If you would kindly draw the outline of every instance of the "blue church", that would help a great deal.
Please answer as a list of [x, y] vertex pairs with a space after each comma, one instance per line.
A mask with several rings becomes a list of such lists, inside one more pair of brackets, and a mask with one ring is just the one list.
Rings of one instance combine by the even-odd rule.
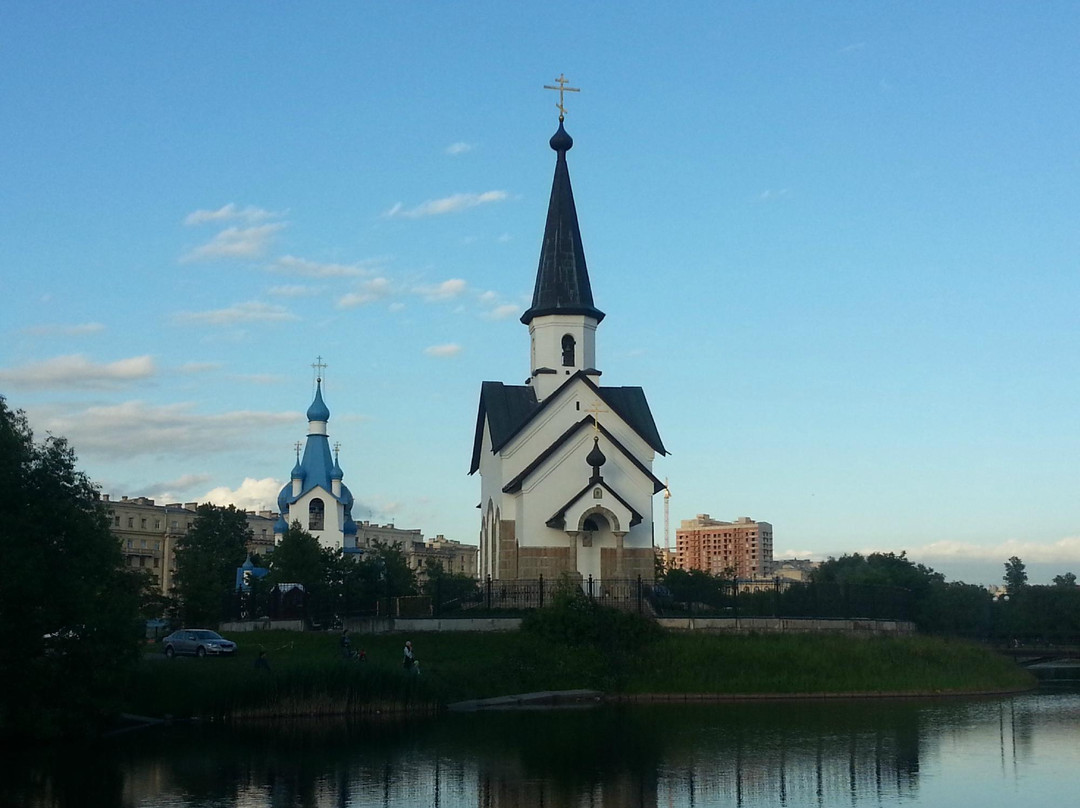
[[279, 517], [274, 527], [275, 544], [280, 542], [292, 522], [298, 522], [302, 528], [317, 538], [323, 547], [337, 549], [354, 549], [356, 545], [357, 527], [352, 517], [353, 495], [343, 483], [343, 473], [338, 460], [338, 446], [331, 451], [327, 427], [331, 412], [323, 400], [320, 375], [317, 379], [314, 399], [307, 411], [308, 431], [302, 455], [297, 450], [297, 459], [289, 482], [280, 491], [277, 502]]

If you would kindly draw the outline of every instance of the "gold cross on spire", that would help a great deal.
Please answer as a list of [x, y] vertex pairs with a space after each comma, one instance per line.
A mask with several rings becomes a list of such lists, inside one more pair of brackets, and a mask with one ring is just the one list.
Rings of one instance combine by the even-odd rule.
[[328, 366], [322, 362], [322, 358], [320, 354], [317, 358], [316, 362], [312, 364], [313, 369], [315, 369], [317, 381], [320, 382], [322, 381], [322, 371]]
[[600, 425], [598, 417], [600, 413], [607, 413], [609, 410], [602, 408], [599, 402], [594, 401], [591, 409], [586, 409], [585, 412], [589, 413], [593, 416], [594, 422], [594, 433], [598, 435], [599, 433]]
[[559, 86], [544, 85], [544, 89], [557, 90], [560, 94], [558, 105], [556, 105], [560, 112], [559, 117], [560, 123], [564, 120], [566, 111], [564, 105], [564, 92], [580, 92], [580, 88], [574, 88], [566, 86], [569, 82], [562, 73], [555, 81]]

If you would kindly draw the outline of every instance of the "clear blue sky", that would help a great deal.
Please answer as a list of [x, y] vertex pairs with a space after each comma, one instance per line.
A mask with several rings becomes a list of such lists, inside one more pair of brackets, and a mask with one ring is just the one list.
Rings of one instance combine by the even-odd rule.
[[[726, 520], [745, 515], [774, 523], [776, 553], [820, 558], [858, 550], [902, 550], [956, 579], [996, 583], [1008, 555], [1024, 557], [1036, 583], [1080, 565], [1080, 335], [1077, 306], [1080, 296], [1080, 7], [1073, 3], [722, 2], [586, 4], [555, 1], [535, 5], [497, 2], [9, 2], [0, 6], [0, 263], [6, 305], [0, 318], [0, 393], [28, 413], [36, 432], [68, 435], [88, 473], [110, 494], [271, 506], [305, 432], [315, 356], [325, 358], [331, 439], [341, 442], [341, 465], [358, 502], [354, 515], [475, 543], [480, 480], [466, 476], [481, 380], [521, 383], [529, 373], [527, 329], [517, 319], [531, 296], [554, 160], [546, 141], [556, 128], [555, 94], [541, 89], [563, 72], [581, 92], [567, 96], [570, 166], [596, 302], [608, 315], [597, 334], [604, 384], [643, 386], [670, 454], [654, 467], [672, 485], [672, 525], [703, 511]], [[656, 498], [657, 542], [663, 542], [662, 501]]]

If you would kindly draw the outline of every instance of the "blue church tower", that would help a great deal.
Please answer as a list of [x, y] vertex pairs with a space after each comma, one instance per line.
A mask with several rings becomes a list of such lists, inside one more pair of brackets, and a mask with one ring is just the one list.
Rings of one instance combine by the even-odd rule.
[[[337, 446], [331, 451], [327, 427], [331, 414], [322, 397], [321, 375], [317, 378], [315, 396], [307, 411], [308, 433], [302, 456], [297, 443], [297, 457], [290, 481], [281, 490], [278, 497], [279, 518], [274, 527], [275, 543], [280, 542], [292, 522], [298, 522], [302, 528], [317, 538], [322, 546], [334, 549], [351, 549], [356, 547], [357, 527], [352, 517], [353, 496], [342, 481], [344, 476], [339, 464]], [[315, 366], [320, 370], [323, 366], [321, 359]]]

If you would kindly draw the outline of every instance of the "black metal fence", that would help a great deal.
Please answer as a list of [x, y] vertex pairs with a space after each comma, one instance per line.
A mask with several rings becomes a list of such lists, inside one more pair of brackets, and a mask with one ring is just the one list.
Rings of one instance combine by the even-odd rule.
[[745, 617], [846, 618], [910, 620], [912, 609], [910, 591], [896, 587], [847, 584], [800, 583], [777, 579], [767, 582], [738, 580], [712, 581], [708, 587], [682, 591], [639, 578], [595, 580], [590, 576], [578, 583], [561, 579], [485, 580], [472, 582], [434, 580], [425, 585], [421, 595], [364, 599], [323, 604], [314, 603], [306, 594], [289, 599], [272, 595], [257, 604], [237, 592], [229, 611], [239, 620], [265, 615], [279, 619], [302, 619], [313, 625], [332, 625], [344, 618], [372, 616], [465, 618], [515, 616], [550, 605], [560, 596], [584, 597], [600, 605], [661, 617]]
[[707, 590], [689, 591], [670, 590], [662, 586], [655, 587], [653, 603], [657, 614], [663, 616], [789, 617], [794, 618], [908, 620], [912, 619], [912, 602], [910, 590], [898, 587], [852, 584], [799, 582], [776, 579], [770, 582], [735, 580], [718, 581]]

